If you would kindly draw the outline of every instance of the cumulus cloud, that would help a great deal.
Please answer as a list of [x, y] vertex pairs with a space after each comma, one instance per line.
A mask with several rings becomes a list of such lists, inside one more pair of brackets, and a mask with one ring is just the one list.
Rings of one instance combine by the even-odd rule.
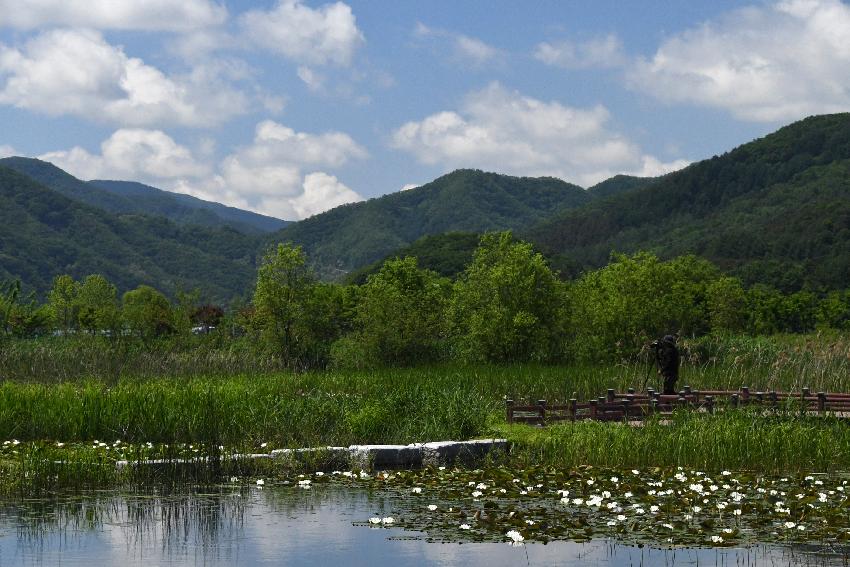
[[432, 28], [420, 22], [414, 28], [414, 37], [421, 39], [443, 40], [448, 42], [452, 51], [452, 57], [459, 62], [480, 66], [497, 60], [503, 56], [502, 52], [498, 49], [477, 38], [462, 34], [445, 30]]
[[577, 43], [566, 40], [555, 42], [542, 42], [535, 48], [534, 57], [548, 65], [569, 69], [602, 68], [618, 67], [624, 64], [625, 60], [622, 43], [615, 34], [610, 34], [603, 37], [594, 38], [585, 42]]
[[4, 144], [0, 144], [0, 158], [8, 157], [12, 156], [19, 155], [15, 149], [15, 148], [10, 145]]
[[38, 158], [51, 162], [75, 176], [84, 179], [125, 179], [136, 180], [155, 184], [163, 180], [190, 177], [201, 177], [209, 173], [209, 168], [195, 159], [189, 149], [175, 142], [170, 136], [159, 130], [131, 129], [119, 129], [101, 144], [101, 154], [93, 154], [80, 147], [43, 154]]
[[690, 103], [723, 109], [740, 119], [754, 121], [779, 121], [799, 118], [809, 114], [848, 111], [850, 103], [850, 7], [839, 0], [788, 0], [766, 5], [744, 8], [665, 40], [651, 58], [639, 60], [627, 76], [632, 86], [664, 101]]
[[201, 157], [195, 156], [189, 148], [178, 143], [161, 130], [119, 129], [101, 144], [100, 153], [92, 153], [80, 147], [43, 154], [39, 158], [51, 162], [82, 179], [106, 178], [141, 181], [164, 189], [190, 194], [202, 198], [291, 220], [301, 219], [342, 204], [362, 200], [361, 196], [327, 171], [344, 165], [351, 160], [367, 158], [367, 152], [348, 135], [340, 132], [316, 134], [298, 132], [277, 122], [263, 121], [256, 126], [254, 142], [229, 154], [217, 164], [211, 163], [209, 140], [202, 140], [200, 146]]
[[252, 10], [245, 13], [239, 18], [242, 31], [249, 42], [304, 65], [332, 65], [346, 66], [350, 64], [358, 47], [364, 43], [364, 37], [356, 24], [356, 18], [347, 4], [338, 2], [313, 9], [296, 0], [280, 0], [272, 10]]
[[642, 153], [637, 145], [607, 127], [609, 112], [601, 105], [589, 108], [574, 108], [555, 102], [545, 102], [510, 91], [496, 82], [483, 89], [469, 94], [458, 111], [438, 112], [419, 121], [408, 122], [394, 132], [392, 142], [394, 147], [411, 153], [423, 163], [441, 165], [447, 168], [473, 167], [518, 175], [553, 176], [586, 185], [598, 182], [616, 173], [659, 175], [687, 165], [684, 161], [665, 163]]
[[161, 31], [179, 32], [222, 24], [227, 19], [227, 11], [222, 5], [206, 0], [46, 0], [0, 0], [0, 25], [22, 29], [33, 29], [43, 27], [82, 27], [100, 29]]
[[138, 58], [128, 57], [121, 48], [110, 45], [98, 32], [89, 30], [53, 30], [32, 38], [20, 49], [0, 44], [0, 103], [52, 115], [70, 114], [99, 121], [113, 122], [126, 126], [146, 126], [165, 123], [192, 126], [205, 126], [222, 122], [246, 109], [246, 97], [221, 80], [215, 67], [197, 66], [190, 74], [170, 77]]

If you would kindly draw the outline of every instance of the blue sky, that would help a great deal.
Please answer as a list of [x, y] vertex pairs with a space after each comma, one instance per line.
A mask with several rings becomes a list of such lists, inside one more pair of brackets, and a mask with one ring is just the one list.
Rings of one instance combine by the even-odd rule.
[[83, 179], [104, 178], [135, 180], [288, 219], [304, 218], [343, 203], [378, 196], [431, 180], [458, 167], [471, 167], [515, 175], [553, 175], [585, 187], [617, 173], [656, 175], [727, 150], [808, 115], [850, 110], [850, 6], [838, 0], [635, 2], [355, 1], [329, 3], [291, 0], [248, 1], [184, 0], [0, 0], [0, 155], [24, 155], [45, 158]]

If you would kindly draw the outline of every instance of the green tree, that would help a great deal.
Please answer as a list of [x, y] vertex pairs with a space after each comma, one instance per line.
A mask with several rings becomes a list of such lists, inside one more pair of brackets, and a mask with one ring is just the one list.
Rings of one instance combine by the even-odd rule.
[[172, 307], [167, 298], [157, 290], [149, 286], [142, 285], [135, 289], [127, 292], [122, 297], [122, 313], [124, 321], [132, 332], [146, 341], [174, 332]]
[[584, 274], [570, 289], [571, 325], [574, 335], [573, 346], [578, 357], [589, 359], [603, 359], [637, 353], [651, 338], [672, 332], [689, 334], [702, 332], [708, 328], [707, 300], [709, 285], [719, 277], [719, 271], [711, 263], [693, 256], [685, 256], [664, 263], [652, 254], [642, 252], [632, 256], [614, 255], [611, 263], [604, 268]]
[[77, 298], [78, 312], [78, 323], [80, 328], [92, 333], [106, 331], [118, 336], [121, 327], [120, 312], [117, 301], [117, 288], [103, 276], [98, 274], [93, 274], [86, 277], [80, 286]]
[[462, 360], [506, 362], [510, 361], [551, 360], [560, 354], [562, 343], [562, 315], [565, 309], [563, 286], [556, 277], [541, 254], [534, 252], [530, 244], [514, 240], [511, 232], [484, 234], [471, 263], [455, 284], [448, 312], [454, 347]]
[[365, 285], [361, 287], [355, 318], [356, 331], [354, 337], [370, 361], [386, 365], [406, 365], [434, 361], [439, 357], [445, 327], [444, 320], [449, 288], [449, 282], [430, 270], [419, 269], [417, 259], [413, 257], [387, 260], [377, 273], [369, 276]]
[[54, 279], [52, 288], [48, 295], [48, 309], [53, 323], [56, 328], [64, 333], [67, 333], [75, 328], [77, 323], [78, 299], [80, 288], [80, 284], [73, 279], [70, 275], [60, 275]]
[[306, 265], [306, 257], [300, 246], [279, 244], [276, 248], [266, 254], [259, 269], [253, 300], [255, 310], [253, 319], [255, 326], [259, 328], [262, 344], [268, 349], [280, 355], [293, 364], [301, 364], [304, 356], [311, 348], [312, 336], [312, 322], [308, 317], [307, 308], [315, 279]]
[[712, 331], [733, 332], [740, 332], [745, 329], [747, 318], [746, 310], [747, 306], [747, 296], [740, 280], [733, 277], [721, 277], [709, 284], [707, 288], [707, 297], [710, 326]]

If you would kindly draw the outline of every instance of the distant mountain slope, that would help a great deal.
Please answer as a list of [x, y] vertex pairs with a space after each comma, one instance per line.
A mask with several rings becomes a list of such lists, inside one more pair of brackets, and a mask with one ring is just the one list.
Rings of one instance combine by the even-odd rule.
[[94, 273], [104, 274], [123, 291], [145, 283], [169, 293], [200, 287], [210, 299], [224, 301], [249, 289], [255, 277], [254, 253], [256, 240], [227, 227], [214, 229], [196, 226], [181, 226], [161, 217], [138, 215], [115, 215], [68, 198], [9, 168], [0, 167], [0, 279], [20, 278], [27, 287], [43, 292], [49, 289], [55, 275], [66, 273], [78, 278]]
[[558, 214], [523, 233], [551, 255], [570, 259], [590, 268], [606, 263], [612, 250], [631, 252], [641, 249], [652, 250], [665, 257], [691, 252], [702, 255], [743, 276], [748, 282], [765, 281], [790, 290], [799, 287], [846, 287], [850, 277], [850, 113], [810, 117], [731, 151], [667, 175], [637, 189]]
[[238, 230], [255, 233], [276, 231], [289, 224], [288, 221], [200, 199], [189, 195], [169, 192], [137, 182], [106, 180], [91, 180], [90, 184], [115, 194], [128, 197], [145, 210], [153, 214], [160, 214], [181, 222], [211, 226], [226, 224]]
[[641, 188], [655, 181], [658, 178], [650, 177], [640, 177], [625, 175], [617, 175], [588, 188], [587, 191], [593, 198], [604, 198]]
[[470, 170], [458, 170], [419, 187], [358, 203], [342, 206], [291, 225], [273, 235], [268, 241], [292, 241], [303, 246], [307, 254], [325, 276], [336, 277], [380, 259], [423, 236], [455, 231], [476, 232], [525, 228], [559, 211], [587, 203], [592, 199], [584, 189], [554, 178], [522, 178]]
[[186, 195], [165, 191], [139, 183], [116, 181], [99, 181], [86, 182], [78, 179], [52, 164], [34, 158], [11, 157], [0, 159], [0, 165], [13, 169], [56, 191], [69, 198], [115, 213], [131, 213], [163, 216], [182, 224], [194, 224], [211, 227], [227, 226], [243, 232], [255, 234], [277, 230], [286, 225], [287, 221], [202, 200]]
[[475, 233], [459, 232], [450, 232], [441, 234], [424, 236], [407, 246], [401, 248], [389, 254], [384, 258], [349, 273], [346, 279], [348, 283], [364, 284], [368, 276], [379, 271], [384, 262], [388, 259], [397, 257], [402, 258], [410, 256], [416, 257], [420, 268], [432, 270], [440, 275], [453, 278], [463, 271], [473, 258], [473, 254], [478, 245], [481, 235]]

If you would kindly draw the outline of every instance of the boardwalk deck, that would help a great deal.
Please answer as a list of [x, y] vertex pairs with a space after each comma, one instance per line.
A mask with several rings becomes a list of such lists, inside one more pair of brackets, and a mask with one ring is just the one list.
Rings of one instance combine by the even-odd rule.
[[786, 412], [807, 415], [830, 415], [841, 418], [850, 417], [850, 393], [811, 392], [809, 388], [803, 388], [801, 392], [757, 391], [753, 392], [746, 386], [737, 391], [719, 390], [695, 390], [686, 385], [678, 394], [666, 395], [650, 390], [638, 393], [632, 390], [621, 394], [610, 388], [604, 396], [581, 402], [571, 398], [567, 403], [551, 404], [546, 400], [538, 400], [533, 404], [519, 404], [510, 399], [506, 400], [507, 423], [528, 423], [540, 425], [563, 421], [580, 421], [587, 420], [640, 422], [652, 415], [671, 415], [676, 410], [684, 409], [708, 413], [743, 407], [759, 407], [772, 412]]

